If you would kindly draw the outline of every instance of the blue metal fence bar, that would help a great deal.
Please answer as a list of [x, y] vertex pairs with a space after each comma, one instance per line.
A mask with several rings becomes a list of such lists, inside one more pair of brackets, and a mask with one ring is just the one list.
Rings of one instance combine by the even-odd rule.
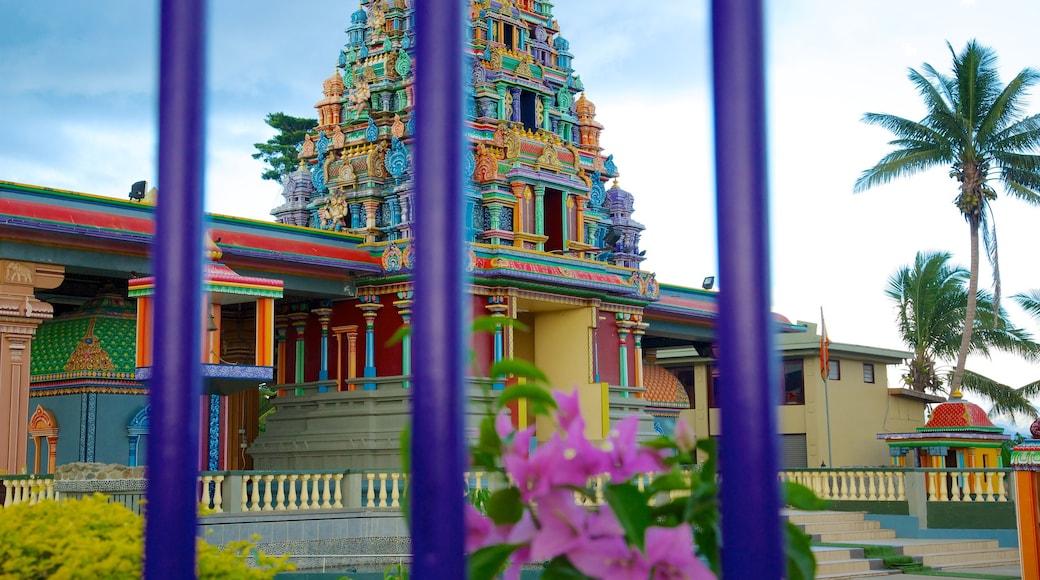
[[784, 577], [783, 545], [779, 515], [780, 502], [777, 478], [776, 410], [778, 391], [770, 309], [769, 242], [766, 155], [765, 94], [763, 55], [763, 23], [761, 0], [715, 0], [712, 8], [717, 216], [720, 282], [718, 339], [724, 388], [720, 394], [722, 427], [720, 443], [723, 567], [727, 580], [746, 578], [759, 580]]
[[416, 3], [417, 48], [416, 53], [416, 89], [415, 216], [415, 301], [413, 323], [414, 373], [412, 479], [411, 484], [413, 572], [415, 580], [465, 578], [463, 499], [458, 481], [464, 470], [462, 434], [464, 367], [466, 347], [463, 321], [465, 317], [463, 188], [461, 161], [464, 144], [463, 124], [463, 33], [466, 16], [461, 1], [422, 1]]
[[145, 578], [191, 578], [195, 576], [196, 486], [199, 456], [199, 406], [202, 392], [200, 363], [202, 318], [201, 293], [203, 158], [204, 143], [203, 120], [204, 94], [205, 0], [163, 0], [161, 7], [161, 36], [159, 82], [159, 122], [158, 191], [153, 267], [156, 280], [153, 349], [153, 374], [149, 384], [152, 428], [148, 443], [149, 458], [146, 529]]

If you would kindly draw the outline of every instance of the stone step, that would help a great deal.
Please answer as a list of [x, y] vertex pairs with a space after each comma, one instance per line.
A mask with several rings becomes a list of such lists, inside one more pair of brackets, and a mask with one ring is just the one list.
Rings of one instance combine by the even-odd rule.
[[960, 568], [965, 567], [1000, 566], [1017, 564], [1019, 560], [1019, 552], [1017, 548], [1002, 548], [993, 550], [969, 551], [961, 551], [942, 553], [932, 553], [922, 556], [923, 564], [938, 569], [954, 567]]
[[811, 535], [820, 533], [864, 531], [881, 529], [879, 521], [863, 520], [858, 521], [846, 521], [819, 523], [796, 524], [804, 532]]
[[824, 576], [846, 575], [848, 577], [863, 573], [872, 573], [876, 571], [884, 569], [884, 562], [880, 559], [871, 559], [860, 558], [825, 562], [817, 562], [816, 573], [817, 577]]
[[893, 530], [881, 529], [875, 529], [873, 530], [847, 531], [813, 534], [811, 538], [813, 542], [828, 543], [853, 543], [864, 540], [881, 540], [895, 538], [897, 533]]
[[898, 545], [901, 549], [901, 553], [908, 555], [925, 555], [941, 553], [990, 551], [1000, 549], [998, 540], [981, 539], [979, 540], [917, 540], [913, 541], [907, 540], [900, 541]]
[[822, 546], [812, 546], [812, 551], [817, 563], [824, 562], [846, 560], [859, 558], [863, 558], [863, 548], [853, 548]]
[[783, 510], [782, 515], [788, 520], [796, 524], [800, 524], [849, 521], [863, 521], [865, 512], [822, 511], [816, 512], [806, 512], [795, 510]]
[[856, 572], [840, 572], [833, 574], [816, 574], [815, 577], [818, 580], [841, 580], [854, 578], [877, 577], [888, 577], [897, 573], [896, 571], [881, 569]]

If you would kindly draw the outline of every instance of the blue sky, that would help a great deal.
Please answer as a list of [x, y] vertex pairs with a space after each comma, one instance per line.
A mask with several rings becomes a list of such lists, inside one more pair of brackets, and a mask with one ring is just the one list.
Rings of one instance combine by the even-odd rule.
[[[851, 3], [820, 0], [767, 1], [770, 171], [774, 309], [793, 320], [818, 321], [820, 307], [825, 308], [830, 334], [837, 341], [900, 348], [892, 306], [882, 294], [888, 276], [920, 250], [949, 250], [964, 265], [968, 259], [967, 227], [953, 206], [954, 184], [943, 169], [853, 196], [854, 179], [887, 151], [888, 134], [858, 122], [864, 112], [887, 112], [917, 119], [924, 113], [905, 71], [926, 61], [947, 70], [950, 59], [946, 41], [959, 49], [971, 37], [997, 50], [1004, 81], [1026, 66], [1040, 67], [1034, 35], [1013, 23], [1040, 20], [1040, 6], [1028, 1], [878, 0]], [[620, 167], [620, 185], [636, 194], [636, 218], [645, 224], [646, 267], [665, 282], [696, 286], [716, 269], [711, 142], [708, 7], [704, 0], [659, 0], [652, 5], [616, 0], [557, 0], [554, 12], [576, 58], [574, 64], [605, 128], [602, 142]], [[132, 0], [31, 2], [0, 0], [0, 179], [123, 198], [134, 180], [155, 181], [155, 100], [158, 2]], [[250, 157], [254, 144], [272, 136], [262, 117], [272, 111], [312, 117], [323, 79], [331, 74], [355, 0], [219, 0], [211, 2], [207, 134], [207, 205], [212, 211], [261, 219], [281, 200], [277, 183], [260, 181], [261, 165]], [[1040, 221], [1040, 210], [1003, 198], [996, 203], [1005, 293], [1040, 288], [1032, 232]], [[992, 361], [969, 361], [969, 367], [1016, 386], [1040, 377], [1040, 368], [999, 356]], [[1020, 323], [1037, 332], [1039, 326], [1012, 309]], [[1040, 113], [1040, 99], [1034, 98], [1028, 110]]]

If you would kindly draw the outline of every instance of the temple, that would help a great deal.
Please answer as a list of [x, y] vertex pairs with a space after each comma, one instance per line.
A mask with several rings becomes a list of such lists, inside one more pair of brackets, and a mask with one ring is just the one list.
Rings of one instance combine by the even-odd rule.
[[[201, 356], [207, 388], [198, 429], [202, 440], [199, 469], [387, 469], [399, 466], [399, 434], [410, 414], [412, 359], [407, 329], [411, 318], [414, 241], [412, 162], [416, 57], [411, 4], [402, 0], [365, 0], [350, 17], [341, 53], [327, 56], [333, 73], [320, 84], [316, 125], [301, 146], [298, 169], [283, 177], [283, 203], [271, 211], [275, 224], [217, 215], [209, 217], [205, 321], [194, 321], [205, 338]], [[599, 142], [603, 130], [548, 1], [481, 0], [471, 4], [466, 112], [465, 197], [469, 312], [488, 323], [471, 337], [472, 367], [465, 389], [473, 403], [467, 419], [473, 428], [486, 398], [518, 382], [513, 376], [487, 376], [493, 362], [520, 357], [540, 367], [556, 388], [579, 391], [589, 437], [601, 438], [619, 417], [638, 413], [643, 437], [670, 430], [684, 412], [700, 436], [719, 435], [715, 391], [722, 383], [712, 368], [716, 293], [664, 284], [644, 269], [635, 194], [621, 188], [619, 167]], [[15, 405], [0, 432], [6, 442], [0, 468], [45, 473], [73, 460], [146, 464], [143, 440], [147, 436], [152, 278], [148, 277], [154, 208], [148, 201], [126, 201], [0, 181], [0, 239], [5, 243], [0, 300], [3, 330], [4, 399]], [[783, 391], [786, 465], [801, 468], [830, 456], [831, 434], [823, 435], [825, 384], [814, 379], [820, 353], [791, 347], [785, 350]], [[856, 397], [869, 397], [880, 414], [891, 396], [910, 402], [901, 430], [921, 425], [925, 400], [888, 387], [885, 369], [910, 353], [848, 346], [846, 365], [863, 365], [863, 388], [838, 399], [856, 408]], [[843, 464], [882, 464], [887, 457], [885, 445], [841, 446]], [[777, 316], [777, 333], [806, 337], [803, 346], [816, 342], [815, 328]], [[864, 413], [864, 427], [842, 430], [843, 441], [874, 441], [877, 425]], [[522, 401], [513, 408], [513, 422], [523, 426], [532, 420]]]

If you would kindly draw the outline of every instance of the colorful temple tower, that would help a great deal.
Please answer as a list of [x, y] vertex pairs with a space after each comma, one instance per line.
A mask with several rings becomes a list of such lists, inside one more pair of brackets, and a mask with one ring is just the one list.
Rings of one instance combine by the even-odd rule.
[[[646, 332], [643, 309], [661, 294], [654, 275], [638, 270], [645, 253], [638, 248], [642, 224], [632, 219], [635, 196], [617, 186], [618, 168], [600, 144], [601, 125], [572, 64], [573, 56], [547, 1], [478, 0], [471, 4], [468, 47], [465, 56], [470, 73], [465, 107], [469, 147], [465, 157], [465, 200], [473, 317], [514, 318], [531, 330], [523, 333], [504, 323], [488, 335], [473, 337], [474, 378], [484, 376], [494, 360], [519, 356], [543, 368], [556, 388], [582, 390], [590, 436], [601, 437], [612, 421], [632, 412], [641, 414], [643, 434], [653, 434], [653, 419], [644, 412], [641, 341]], [[335, 397], [334, 393], [355, 392], [354, 398], [387, 396], [388, 389], [408, 389], [411, 359], [407, 340], [387, 346], [386, 340], [409, 321], [412, 289], [414, 201], [418, 195], [412, 176], [414, 121], [416, 55], [411, 4], [402, 0], [365, 0], [351, 16], [345, 44], [315, 106], [319, 120], [300, 150], [301, 168], [284, 179], [286, 203], [271, 211], [281, 223], [300, 223], [298, 207], [309, 196], [307, 226], [355, 237], [381, 267], [378, 274], [350, 279], [358, 298], [325, 304], [311, 298], [283, 304], [279, 319], [279, 396], [267, 430], [249, 450], [261, 468], [296, 468], [307, 462], [297, 450], [305, 443], [322, 452], [313, 461], [389, 466], [396, 461], [396, 420], [387, 420], [375, 430], [338, 426], [309, 416], [299, 397]], [[399, 393], [383, 409], [407, 410], [407, 393]], [[509, 377], [486, 377], [495, 389], [505, 388]], [[359, 414], [342, 425], [371, 424]], [[336, 340], [319, 346], [317, 340], [331, 335]]]

